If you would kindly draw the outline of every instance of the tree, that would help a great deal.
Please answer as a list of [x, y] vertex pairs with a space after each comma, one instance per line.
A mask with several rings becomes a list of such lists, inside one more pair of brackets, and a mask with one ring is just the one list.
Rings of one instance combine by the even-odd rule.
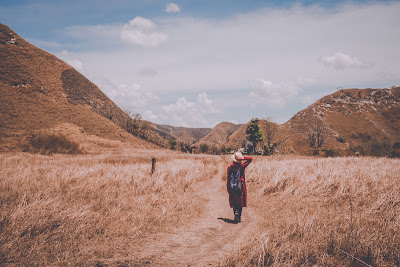
[[266, 141], [267, 141], [263, 148], [263, 155], [271, 155], [274, 153], [274, 149], [282, 142], [274, 142], [275, 137], [277, 130], [277, 125], [273, 122], [271, 118], [267, 117], [265, 120], [266, 124], [265, 125], [266, 132], [265, 130], [266, 136]]
[[256, 150], [257, 146], [258, 143], [263, 141], [263, 133], [261, 132], [258, 124], [260, 120], [257, 118], [253, 118], [248, 124], [246, 128], [246, 132], [248, 140], [251, 144], [251, 149], [249, 150], [252, 150], [253, 154], [256, 154]]
[[141, 129], [142, 123], [142, 118], [140, 114], [135, 113], [131, 111], [126, 111], [127, 117], [126, 116], [126, 121], [125, 130], [130, 133], [134, 135], [139, 137]]
[[263, 150], [263, 154], [264, 156], [268, 156], [273, 155], [274, 151], [274, 149], [280, 144], [276, 142], [271, 145], [265, 144], [264, 145]]
[[150, 126], [149, 122], [144, 121], [146, 122], [141, 122], [138, 130], [138, 134], [140, 138], [147, 140], [149, 139], [150, 127]]
[[210, 151], [212, 155], [218, 155], [220, 151], [219, 150], [217, 146], [216, 145], [212, 145], [214, 146], [211, 146]]
[[179, 142], [179, 148], [181, 152], [183, 152], [187, 153], [187, 152], [191, 153], [191, 149], [189, 144], [183, 142]]
[[205, 143], [201, 144], [200, 145], [200, 149], [201, 153], [207, 153], [209, 149], [207, 144], [203, 144]]
[[319, 153], [319, 150], [324, 143], [325, 141], [326, 134], [326, 130], [321, 120], [313, 120], [309, 126], [306, 133], [307, 135], [308, 144], [313, 150], [313, 154], [316, 155]]
[[174, 150], [177, 144], [177, 141], [173, 139], [170, 139], [169, 144], [170, 142], [170, 149], [173, 150]]

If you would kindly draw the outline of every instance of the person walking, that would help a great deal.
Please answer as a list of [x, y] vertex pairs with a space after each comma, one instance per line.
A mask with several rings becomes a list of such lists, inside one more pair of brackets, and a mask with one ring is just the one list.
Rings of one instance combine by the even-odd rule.
[[253, 157], [245, 157], [239, 152], [235, 152], [232, 157], [233, 162], [227, 169], [227, 188], [229, 195], [229, 199], [230, 207], [233, 208], [234, 216], [234, 222], [237, 223], [241, 221], [242, 208], [247, 206], [247, 192], [245, 176], [245, 169], [252, 161]]

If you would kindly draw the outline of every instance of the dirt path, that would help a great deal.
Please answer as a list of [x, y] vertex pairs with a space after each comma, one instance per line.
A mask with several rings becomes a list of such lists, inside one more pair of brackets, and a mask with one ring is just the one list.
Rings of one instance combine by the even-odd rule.
[[217, 166], [218, 172], [212, 179], [209, 187], [205, 188], [201, 195], [206, 201], [205, 210], [202, 216], [190, 224], [176, 229], [171, 232], [160, 234], [151, 238], [154, 240], [143, 246], [139, 254], [142, 262], [152, 266], [218, 266], [229, 252], [237, 250], [246, 242], [246, 237], [250, 231], [254, 230], [253, 211], [251, 207], [244, 208], [242, 218], [242, 222], [238, 224], [233, 224], [233, 211], [229, 206], [226, 189], [226, 185], [222, 177], [225, 176], [226, 164], [221, 156]]

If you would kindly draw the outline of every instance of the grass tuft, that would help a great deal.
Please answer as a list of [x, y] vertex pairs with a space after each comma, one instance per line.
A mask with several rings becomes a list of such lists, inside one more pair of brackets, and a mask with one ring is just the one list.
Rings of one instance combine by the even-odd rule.
[[43, 155], [58, 154], [80, 154], [83, 152], [80, 148], [78, 143], [68, 139], [66, 136], [60, 134], [38, 133], [29, 135], [23, 149], [25, 151], [23, 152], [39, 153]]

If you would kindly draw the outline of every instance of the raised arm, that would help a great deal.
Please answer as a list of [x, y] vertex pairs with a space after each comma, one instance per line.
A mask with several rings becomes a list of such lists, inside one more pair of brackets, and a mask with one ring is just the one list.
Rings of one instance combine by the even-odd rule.
[[244, 160], [247, 162], [243, 163], [242, 164], [241, 166], [245, 168], [252, 162], [253, 158], [251, 157], [244, 157]]

